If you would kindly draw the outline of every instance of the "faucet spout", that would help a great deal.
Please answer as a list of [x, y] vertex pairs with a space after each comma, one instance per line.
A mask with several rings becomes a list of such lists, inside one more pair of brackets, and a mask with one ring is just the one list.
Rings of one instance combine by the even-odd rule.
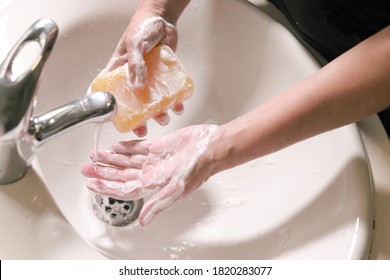
[[35, 146], [39, 147], [50, 139], [55, 135], [57, 135], [65, 131], [69, 128], [93, 122], [105, 122], [110, 120], [115, 111], [115, 99], [111, 94], [104, 92], [95, 92], [79, 99], [36, 116], [32, 117], [30, 121], [30, 126], [28, 132], [29, 135], [33, 136], [35, 142]]
[[115, 99], [111, 94], [104, 92], [95, 92], [56, 108], [31, 118], [28, 131], [18, 142], [18, 149], [23, 159], [28, 163], [30, 163], [35, 153], [49, 140], [62, 134], [70, 129], [91, 123], [98, 123], [110, 121], [116, 111]]
[[26, 133], [14, 139], [0, 139], [0, 185], [9, 184], [18, 180], [24, 176], [28, 169], [34, 156], [45, 143], [71, 129], [85, 124], [107, 122], [112, 118], [116, 111], [116, 106], [114, 97], [110, 94], [105, 92], [95, 92], [76, 100], [31, 118], [29, 124], [29, 128]]

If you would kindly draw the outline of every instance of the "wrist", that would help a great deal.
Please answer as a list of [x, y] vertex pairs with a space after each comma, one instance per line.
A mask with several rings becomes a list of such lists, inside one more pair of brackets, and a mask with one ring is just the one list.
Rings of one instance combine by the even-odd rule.
[[226, 169], [232, 167], [230, 162], [233, 158], [232, 157], [234, 153], [234, 143], [231, 142], [228, 136], [228, 132], [227, 125], [217, 126], [217, 127], [206, 150], [204, 158], [205, 164], [208, 168], [208, 178]]
[[260, 145], [260, 139], [256, 138], [256, 133], [250, 131], [252, 128], [244, 123], [239, 118], [227, 123], [219, 126], [214, 135], [207, 150], [207, 155], [209, 167], [209, 174], [212, 176], [221, 171], [235, 167], [263, 155], [262, 145]]
[[190, 1], [188, 0], [173, 1], [165, 0], [141, 0], [137, 10], [152, 16], [157, 16], [161, 17], [168, 22], [175, 25], [177, 21], [184, 9]]

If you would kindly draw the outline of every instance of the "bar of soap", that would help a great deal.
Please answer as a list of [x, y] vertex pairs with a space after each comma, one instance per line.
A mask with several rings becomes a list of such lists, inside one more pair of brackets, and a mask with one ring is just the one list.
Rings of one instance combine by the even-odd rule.
[[119, 132], [123, 133], [131, 131], [143, 124], [159, 112], [164, 112], [171, 108], [177, 103], [182, 103], [192, 96], [194, 86], [193, 81], [180, 61], [173, 51], [167, 45], [159, 45], [143, 56], [146, 64], [148, 81], [146, 88], [139, 90], [131, 90], [128, 84], [128, 76], [127, 63], [105, 74], [94, 79], [91, 85], [92, 92], [103, 91], [110, 93], [115, 97], [117, 104], [117, 111], [111, 122]]

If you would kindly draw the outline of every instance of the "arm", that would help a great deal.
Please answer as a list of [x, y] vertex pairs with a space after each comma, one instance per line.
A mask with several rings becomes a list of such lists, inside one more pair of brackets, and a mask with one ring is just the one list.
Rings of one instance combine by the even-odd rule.
[[91, 163], [83, 167], [82, 172], [88, 178], [86, 187], [95, 192], [121, 199], [137, 199], [152, 195], [142, 208], [139, 219], [141, 225], [145, 226], [159, 213], [169, 207], [177, 200], [196, 189], [211, 176], [219, 172], [273, 152], [323, 132], [354, 122], [384, 109], [390, 106], [390, 27], [387, 27], [327, 65], [311, 77], [277, 97], [237, 119], [218, 127], [213, 125], [202, 125], [187, 127], [155, 140], [122, 142], [113, 144], [110, 151], [100, 151], [97, 157], [102, 166], [95, 169]]
[[388, 27], [361, 43], [327, 65], [311, 77], [279, 96], [239, 118], [220, 127], [214, 141], [211, 145], [209, 154], [211, 165], [210, 175], [253, 159], [281, 149], [310, 137], [362, 119], [370, 115], [378, 112], [390, 106], [390, 25]]
[[139, 2], [138, 11], [143, 12], [150, 13], [155, 16], [159, 16], [163, 18], [172, 24], [176, 24], [177, 20], [188, 4], [191, 0], [178, 0], [180, 1], [174, 0], [143, 0]]

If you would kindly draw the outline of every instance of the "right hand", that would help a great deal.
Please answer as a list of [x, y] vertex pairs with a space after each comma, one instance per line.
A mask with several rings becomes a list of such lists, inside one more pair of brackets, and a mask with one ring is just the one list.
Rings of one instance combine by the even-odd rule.
[[[103, 73], [108, 72], [128, 62], [129, 80], [129, 86], [133, 89], [141, 89], [145, 87], [147, 83], [147, 71], [143, 55], [151, 50], [159, 44], [163, 44], [167, 45], [174, 51], [176, 50], [178, 38], [177, 30], [175, 25], [170, 23], [163, 18], [155, 15], [150, 11], [142, 9], [137, 11], [131, 20], [129, 25], [120, 39], [118, 44]], [[167, 125], [171, 121], [167, 112], [160, 112], [152, 118], [161, 125]], [[144, 137], [147, 133], [147, 128], [146, 123], [132, 131], [139, 137]], [[184, 108], [183, 103], [178, 103], [173, 106], [172, 111], [178, 115], [183, 112]]]
[[118, 44], [113, 54], [106, 67], [106, 71], [110, 71], [128, 62], [129, 78], [130, 86], [135, 89], [141, 89], [145, 87], [147, 83], [147, 71], [143, 57], [143, 55], [151, 50], [159, 44], [164, 44], [169, 46], [174, 51], [176, 50], [178, 38], [176, 26], [168, 22], [164, 18], [142, 11], [137, 12], [131, 20], [129, 25], [120, 39]]

